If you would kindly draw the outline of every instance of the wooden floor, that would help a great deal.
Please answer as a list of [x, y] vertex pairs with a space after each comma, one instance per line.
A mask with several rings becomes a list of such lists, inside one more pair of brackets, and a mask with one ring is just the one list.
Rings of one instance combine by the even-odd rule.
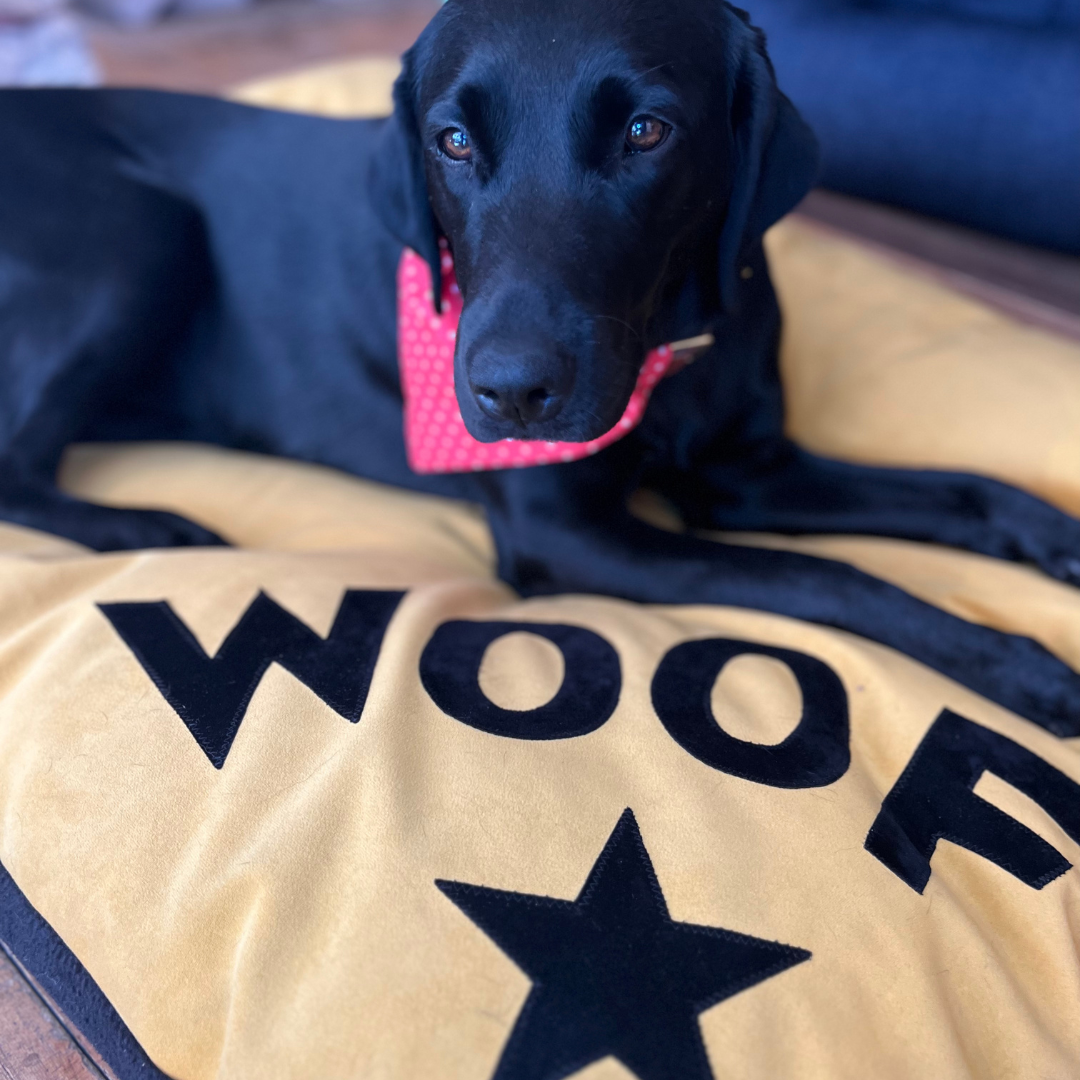
[[0, 1080], [113, 1080], [111, 1073], [93, 1060], [93, 1052], [77, 1032], [59, 1015], [5, 953], [0, 950]]
[[[346, 56], [397, 54], [409, 46], [438, 6], [431, 0], [356, 0], [351, 4], [309, 0], [267, 0], [243, 11], [173, 21], [142, 29], [123, 30], [88, 22], [91, 40], [108, 84], [214, 93], [240, 82]], [[821, 225], [851, 235], [901, 261], [1024, 320], [1080, 339], [1080, 259], [1029, 248], [904, 211], [816, 190], [798, 210]], [[112, 1080], [107, 1068], [73, 1026], [25, 977], [4, 953], [0, 951], [0, 1080]]]
[[119, 29], [87, 20], [91, 43], [108, 84], [213, 93], [240, 82], [338, 58], [368, 55], [398, 55], [410, 46], [439, 6], [435, 0], [356, 0], [338, 3], [331, 0], [265, 0], [238, 11], [167, 21], [147, 28]]

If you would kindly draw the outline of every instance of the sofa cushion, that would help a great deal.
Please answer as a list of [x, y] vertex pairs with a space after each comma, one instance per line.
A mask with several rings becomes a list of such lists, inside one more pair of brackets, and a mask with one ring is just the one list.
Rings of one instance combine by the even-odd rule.
[[1026, 243], [1080, 254], [1080, 34], [1054, 27], [1022, 30], [1006, 23], [934, 17], [928, 0], [894, 0], [907, 6], [873, 7], [787, 0], [753, 0], [750, 17], [766, 31], [779, 83], [813, 128], [822, 146], [822, 184], [856, 196], [901, 206]]
[[854, 0], [855, 6], [884, 10], [909, 11], [951, 17], [969, 18], [1018, 26], [1037, 27], [1080, 27], [1080, 0]]

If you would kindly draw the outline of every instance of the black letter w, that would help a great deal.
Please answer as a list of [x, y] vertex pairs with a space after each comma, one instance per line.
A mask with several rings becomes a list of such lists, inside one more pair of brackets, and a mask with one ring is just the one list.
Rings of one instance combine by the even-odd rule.
[[254, 600], [213, 657], [209, 656], [167, 602], [115, 603], [98, 605], [173, 709], [177, 712], [213, 765], [221, 769], [243, 718], [248, 704], [267, 668], [275, 661], [315, 692], [324, 702], [350, 722], [357, 723], [363, 709], [383, 636], [403, 592], [348, 590], [345, 594], [326, 640], [263, 593]]

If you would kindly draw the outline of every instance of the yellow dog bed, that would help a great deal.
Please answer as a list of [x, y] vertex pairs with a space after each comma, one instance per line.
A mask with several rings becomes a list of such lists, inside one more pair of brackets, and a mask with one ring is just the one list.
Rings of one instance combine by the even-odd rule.
[[[389, 489], [306, 465], [187, 444], [73, 448], [61, 477], [68, 491], [104, 504], [167, 507], [211, 526], [238, 547], [97, 555], [29, 530], [0, 526], [0, 862], [158, 1069], [178, 1080], [377, 1078], [654, 1080], [675, 1065], [642, 1057], [652, 1037], [588, 1042], [569, 1066], [545, 1036], [545, 1008], [587, 1026], [616, 953], [660, 1042], [707, 1077], [798, 1080], [1071, 1078], [1080, 1075], [1080, 886], [1076, 821], [1060, 797], [1080, 781], [1079, 740], [1060, 740], [899, 654], [847, 634], [760, 613], [719, 607], [653, 608], [580, 595], [520, 601], [495, 579], [486, 525], [471, 507]], [[1004, 319], [830, 235], [789, 218], [768, 239], [786, 320], [783, 360], [792, 435], [816, 450], [856, 460], [959, 468], [993, 474], [1080, 514], [1080, 349]], [[969, 619], [1031, 636], [1080, 667], [1080, 593], [1027, 568], [924, 545], [878, 539], [739, 537], [845, 559]], [[980, 766], [974, 791], [955, 795], [961, 812], [991, 803], [1020, 854], [1058, 871], [1044, 881], [1018, 863], [941, 838], [921, 884], [883, 859], [882, 830], [910, 819], [905, 792], [941, 799], [933, 755], [950, 740]], [[198, 741], [199, 687], [168, 676], [133, 627], [153, 607], [210, 685], [235, 690], [209, 658], [244, 641], [279, 660], [259, 672], [220, 762]], [[716, 639], [742, 643], [703, 685], [716, 729], [751, 765], [710, 757], [663, 712], [663, 684], [679, 646]], [[850, 760], [839, 774], [792, 787], [752, 763], [777, 759], [807, 721], [802, 686], [821, 675], [850, 726]], [[342, 86], [358, 88], [362, 109], [385, 98], [388, 65], [367, 64], [246, 90], [259, 103], [350, 112]], [[591, 729], [536, 738], [585, 662], [599, 690]], [[466, 662], [446, 649], [438, 628], [454, 620], [515, 624]], [[262, 618], [334, 662], [310, 671], [250, 629]], [[566, 926], [595, 929], [566, 961], [583, 985], [564, 985], [544, 967]], [[322, 654], [315, 636], [339, 642], [353, 604], [370, 604], [366, 631], [344, 653]], [[344, 656], [363, 668], [348, 703], [333, 694]], [[677, 1033], [661, 997], [698, 1002]], [[1007, 762], [1020, 760], [1039, 783], [1024, 783]]]

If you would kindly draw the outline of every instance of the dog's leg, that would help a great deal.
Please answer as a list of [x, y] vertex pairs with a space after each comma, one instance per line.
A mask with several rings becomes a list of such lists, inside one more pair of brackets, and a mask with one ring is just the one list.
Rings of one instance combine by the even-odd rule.
[[837, 627], [896, 649], [1061, 736], [1080, 736], [1080, 675], [1033, 640], [964, 621], [846, 564], [789, 552], [721, 544], [691, 535], [663, 532], [613, 508], [611, 495], [599, 490], [575, 492], [573, 500], [557, 498], [558, 484], [546, 491], [530, 477], [505, 478], [498, 502], [489, 502], [489, 514], [499, 552], [500, 576], [524, 595], [581, 592], [598, 593], [646, 603], [729, 605], [759, 610]]
[[731, 463], [715, 462], [678, 481], [678, 491], [672, 493], [690, 527], [769, 531], [793, 534], [836, 533], [887, 536], [949, 545], [1009, 560], [1033, 563], [1057, 579], [1080, 585], [1080, 522], [1032, 495], [990, 478], [953, 472], [869, 467], [823, 459], [780, 440], [763, 452], [750, 453]]
[[0, 522], [8, 522], [70, 539], [98, 551], [124, 550], [184, 546], [220, 545], [226, 542], [208, 529], [168, 511], [117, 508], [91, 504], [66, 495], [48, 482], [22, 476], [0, 463]]

